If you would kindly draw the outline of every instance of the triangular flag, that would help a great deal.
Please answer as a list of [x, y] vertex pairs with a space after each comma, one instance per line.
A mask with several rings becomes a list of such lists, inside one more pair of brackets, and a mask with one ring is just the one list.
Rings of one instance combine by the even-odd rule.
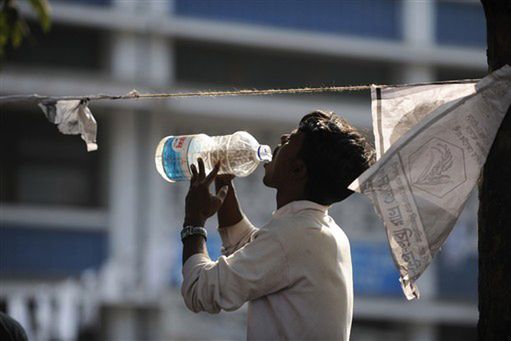
[[470, 193], [477, 181], [499, 127], [511, 103], [511, 67], [506, 66], [489, 75], [476, 84], [446, 84], [393, 87], [373, 87], [372, 96], [373, 119], [377, 150], [381, 158], [348, 187], [365, 194], [373, 204], [377, 213], [384, 223], [394, 261], [400, 272], [403, 291], [408, 299], [419, 298], [419, 293], [414, 283], [425, 270], [451, 231]]

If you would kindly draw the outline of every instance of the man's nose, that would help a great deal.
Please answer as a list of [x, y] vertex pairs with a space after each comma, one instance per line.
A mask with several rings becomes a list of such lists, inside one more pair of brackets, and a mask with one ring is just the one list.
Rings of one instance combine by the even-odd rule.
[[280, 140], [281, 138], [281, 143], [284, 144], [289, 138], [289, 134], [282, 134]]

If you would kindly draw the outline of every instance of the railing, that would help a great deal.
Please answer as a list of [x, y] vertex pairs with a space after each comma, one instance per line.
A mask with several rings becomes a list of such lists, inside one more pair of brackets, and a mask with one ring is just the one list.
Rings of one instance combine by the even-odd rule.
[[80, 330], [93, 325], [98, 317], [98, 299], [96, 274], [91, 271], [86, 271], [79, 280], [71, 279], [63, 280], [55, 284], [45, 283], [25, 285], [19, 285], [4, 283], [0, 292], [0, 301], [5, 302], [6, 313], [20, 323], [26, 331], [29, 340], [43, 341], [48, 340], [77, 340]]

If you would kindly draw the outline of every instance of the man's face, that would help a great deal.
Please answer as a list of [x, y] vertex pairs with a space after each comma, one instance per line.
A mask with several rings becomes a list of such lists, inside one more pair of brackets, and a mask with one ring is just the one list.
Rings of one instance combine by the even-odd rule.
[[277, 188], [277, 189], [293, 180], [292, 174], [297, 163], [299, 153], [302, 147], [304, 141], [305, 135], [296, 129], [289, 134], [285, 134], [281, 136], [281, 142], [275, 149], [273, 153], [273, 158], [271, 162], [264, 165], [265, 175], [262, 182], [268, 187]]

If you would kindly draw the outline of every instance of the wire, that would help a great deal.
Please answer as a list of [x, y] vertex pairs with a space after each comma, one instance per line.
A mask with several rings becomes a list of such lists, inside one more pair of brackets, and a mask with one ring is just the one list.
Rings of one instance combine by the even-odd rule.
[[187, 92], [165, 93], [140, 93], [135, 89], [126, 94], [122, 95], [115, 95], [101, 94], [85, 96], [50, 96], [34, 94], [30, 95], [14, 95], [0, 96], [0, 103], [35, 101], [39, 102], [67, 100], [85, 100], [89, 101], [102, 100], [117, 100], [140, 99], [151, 99], [174, 98], [197, 97], [246, 96], [257, 96], [287, 94], [305, 94], [316, 93], [339, 92], [368, 90], [372, 87], [378, 87], [382, 88], [393, 87], [416, 86], [442, 84], [451, 84], [477, 82], [479, 79], [467, 79], [463, 80], [456, 80], [435, 82], [394, 85], [366, 85], [344, 86], [311, 87], [280, 89], [248, 89], [221, 91], [205, 91]]

